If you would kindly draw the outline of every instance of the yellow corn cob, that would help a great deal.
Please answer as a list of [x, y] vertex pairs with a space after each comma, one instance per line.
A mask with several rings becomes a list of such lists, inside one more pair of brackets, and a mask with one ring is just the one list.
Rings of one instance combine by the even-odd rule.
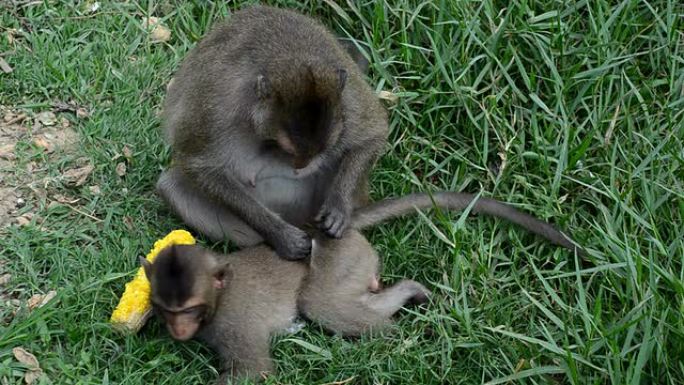
[[[135, 333], [142, 327], [151, 314], [150, 293], [150, 285], [142, 266], [137, 272], [135, 278], [125, 285], [125, 290], [116, 308], [113, 312], [111, 317], [111, 321], [118, 329]], [[147, 254], [146, 259], [152, 263], [160, 251], [168, 246], [177, 244], [182, 245], [187, 245], [194, 244], [195, 240], [190, 233], [184, 230], [174, 230], [162, 239], [156, 241], [152, 250]]]

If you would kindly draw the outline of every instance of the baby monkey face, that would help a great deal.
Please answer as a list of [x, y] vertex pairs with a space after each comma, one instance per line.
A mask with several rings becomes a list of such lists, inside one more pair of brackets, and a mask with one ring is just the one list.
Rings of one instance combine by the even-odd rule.
[[150, 282], [152, 306], [159, 319], [164, 323], [173, 338], [180, 341], [190, 340], [211, 318], [220, 292], [223, 288], [228, 277], [227, 263], [218, 263], [212, 254], [198, 246], [190, 245], [175, 245], [162, 250], [153, 265], [141, 257], [141, 263]]
[[158, 317], [166, 326], [172, 338], [181, 341], [186, 341], [194, 337], [201, 325], [205, 317], [208, 307], [206, 304], [199, 303], [192, 306], [186, 306], [174, 308], [168, 308], [158, 303], [153, 303], [154, 310]]

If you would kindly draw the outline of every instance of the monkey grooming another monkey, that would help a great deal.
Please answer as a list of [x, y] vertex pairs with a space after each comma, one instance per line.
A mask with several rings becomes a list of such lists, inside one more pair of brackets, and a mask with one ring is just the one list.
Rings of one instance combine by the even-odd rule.
[[[152, 265], [142, 257], [141, 262], [150, 281], [153, 307], [165, 323], [173, 338], [184, 341], [196, 336], [218, 352], [223, 362], [222, 382], [229, 378], [257, 377], [259, 373], [273, 371], [273, 365], [269, 352], [271, 335], [288, 327], [299, 313], [333, 332], [347, 336], [355, 336], [390, 325], [392, 315], [408, 302], [426, 302], [430, 292], [420, 283], [405, 279], [385, 289], [379, 288], [379, 256], [358, 229], [365, 228], [394, 217], [409, 213], [417, 208], [439, 207], [451, 210], [461, 210], [469, 206], [474, 195], [444, 192], [433, 195], [417, 194], [380, 201], [358, 210], [354, 213], [351, 226], [339, 240], [317, 235], [310, 263], [287, 262], [265, 245], [252, 247], [227, 255], [220, 255], [196, 246], [173, 246], [162, 251]], [[557, 244], [581, 252], [569, 239], [548, 224], [493, 200], [481, 198], [473, 206], [475, 210], [504, 217], [547, 237]]]
[[[328, 236], [339, 237], [349, 225], [351, 212], [368, 203], [368, 172], [385, 143], [387, 132], [387, 114], [360, 72], [368, 64], [356, 53], [357, 64], [328, 31], [313, 19], [290, 11], [258, 6], [236, 12], [229, 21], [214, 28], [189, 54], [178, 71], [164, 104], [163, 126], [173, 151], [173, 166], [161, 174], [157, 184], [158, 193], [189, 226], [216, 241], [231, 239], [241, 248], [265, 242], [274, 248], [277, 254], [287, 259], [298, 259], [310, 255], [311, 240], [304, 227], [314, 224]], [[564, 247], [574, 249], [572, 243], [550, 225], [493, 200], [482, 198], [474, 204], [473, 211], [505, 218]], [[469, 194], [436, 193], [435, 199], [455, 200], [460, 210], [474, 198]], [[430, 197], [422, 196], [422, 207], [431, 206]]]
[[231, 239], [241, 248], [266, 241], [281, 256], [287, 259], [305, 258], [310, 254], [311, 238], [301, 227], [313, 223], [328, 236], [339, 237], [348, 226], [352, 210], [366, 202], [368, 172], [383, 148], [388, 130], [387, 115], [372, 89], [363, 78], [364, 58], [357, 56], [357, 62], [325, 27], [311, 18], [291, 11], [257, 5], [237, 12], [230, 19], [214, 28], [185, 58], [169, 88], [163, 111], [163, 126], [167, 140], [172, 148], [173, 166], [161, 175], [157, 185], [158, 192], [176, 213], [193, 228], [215, 240]]

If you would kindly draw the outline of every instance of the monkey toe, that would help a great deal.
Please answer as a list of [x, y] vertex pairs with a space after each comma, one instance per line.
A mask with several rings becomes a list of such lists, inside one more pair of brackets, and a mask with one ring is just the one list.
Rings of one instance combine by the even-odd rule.
[[413, 296], [409, 299], [408, 304], [416, 306], [424, 304], [429, 302], [432, 295], [432, 292], [426, 288], [421, 284], [416, 282], [417, 287], [415, 292]]
[[309, 243], [309, 246], [299, 245], [291, 247], [286, 250], [277, 249], [276, 251], [278, 255], [287, 260], [299, 260], [307, 258], [311, 253], [311, 247]]
[[336, 218], [332, 212], [330, 212], [325, 216], [325, 220], [323, 221], [322, 226], [324, 230], [328, 231], [334, 226]]
[[405, 283], [410, 289], [410, 297], [406, 298], [405, 306], [416, 306], [424, 304], [429, 302], [432, 295], [431, 291], [424, 286], [418, 282], [411, 280], [406, 280]]

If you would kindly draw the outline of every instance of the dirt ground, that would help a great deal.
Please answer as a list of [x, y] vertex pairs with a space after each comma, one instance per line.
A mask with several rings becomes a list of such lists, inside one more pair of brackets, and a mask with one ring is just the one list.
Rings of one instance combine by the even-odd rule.
[[[49, 198], [51, 183], [55, 179], [48, 176], [44, 163], [73, 152], [78, 142], [78, 134], [72, 129], [70, 120], [64, 116], [68, 111], [68, 107], [46, 109], [38, 112], [20, 110], [5, 106], [0, 106], [0, 231], [7, 226], [14, 224], [21, 226], [31, 221], [35, 216], [35, 210]], [[68, 178], [73, 177], [67, 169], [61, 177]], [[52, 194], [50, 197], [59, 201], [59, 194]], [[34, 204], [27, 205], [30, 201]]]
[[[70, 203], [69, 199], [58, 193], [58, 186], [66, 183], [83, 184], [92, 170], [92, 165], [78, 166], [79, 162], [70, 168], [56, 174], [48, 172], [48, 163], [58, 160], [65, 156], [76, 157], [78, 134], [71, 128], [72, 123], [67, 117], [71, 108], [67, 106], [49, 108], [42, 111], [25, 111], [10, 107], [0, 105], [0, 236], [4, 236], [9, 226], [25, 226], [31, 223], [40, 226], [41, 220], [38, 214], [42, 208], [53, 203]], [[37, 294], [29, 299], [23, 288], [19, 287], [7, 268], [13, 255], [11, 250], [1, 250], [0, 255], [0, 306], [11, 310], [5, 317], [14, 315], [24, 301], [29, 309], [40, 306], [44, 300], [49, 300], [54, 294]], [[7, 321], [0, 318], [0, 323]]]

